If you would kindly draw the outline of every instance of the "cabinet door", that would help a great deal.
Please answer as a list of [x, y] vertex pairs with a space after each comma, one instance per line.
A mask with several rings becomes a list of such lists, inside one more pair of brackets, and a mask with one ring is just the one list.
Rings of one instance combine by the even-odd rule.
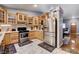
[[16, 15], [14, 14], [8, 13], [7, 16], [7, 24], [16, 24]]
[[32, 25], [33, 21], [33, 18], [32, 17], [28, 17], [28, 25]]
[[43, 32], [35, 32], [35, 37], [38, 39], [43, 40]]
[[18, 32], [15, 32], [11, 33], [11, 43], [17, 43], [19, 39]]
[[38, 32], [34, 31], [36, 32], [29, 32], [29, 38], [32, 39], [38, 39], [43, 40], [43, 32]]
[[29, 32], [29, 38], [31, 39], [35, 39], [35, 32]]
[[24, 16], [24, 21], [27, 26], [28, 24], [28, 18], [25, 14]]
[[11, 40], [10, 33], [6, 33], [4, 37], [4, 45], [6, 45], [11, 44]]
[[6, 10], [5, 10], [0, 7], [0, 23], [2, 24], [7, 22], [6, 19]]
[[24, 15], [24, 21], [27, 21], [27, 16]]
[[19, 21], [23, 21], [23, 15], [19, 14]]
[[38, 25], [39, 24], [38, 19], [39, 18], [35, 17], [33, 19], [33, 25]]

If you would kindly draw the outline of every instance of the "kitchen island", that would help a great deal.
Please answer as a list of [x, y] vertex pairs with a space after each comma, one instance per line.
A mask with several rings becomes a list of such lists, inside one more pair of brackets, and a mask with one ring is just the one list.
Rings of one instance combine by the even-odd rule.
[[6, 32], [0, 32], [1, 35], [0, 40], [0, 45], [3, 45], [4, 46], [9, 44], [13, 44], [18, 42], [18, 31], [8, 31]]

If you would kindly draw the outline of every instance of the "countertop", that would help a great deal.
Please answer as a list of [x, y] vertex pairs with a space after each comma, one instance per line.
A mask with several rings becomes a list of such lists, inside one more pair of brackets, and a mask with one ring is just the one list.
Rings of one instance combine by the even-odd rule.
[[43, 30], [28, 30], [32, 32], [34, 31], [35, 33], [35, 31], [38, 32], [43, 32]]

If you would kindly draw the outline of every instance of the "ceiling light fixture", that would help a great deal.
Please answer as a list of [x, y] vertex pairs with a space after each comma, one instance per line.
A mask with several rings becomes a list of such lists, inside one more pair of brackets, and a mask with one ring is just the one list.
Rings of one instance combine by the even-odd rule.
[[76, 23], [74, 22], [72, 23], [70, 24], [72, 25], [76, 25]]
[[39, 5], [35, 4], [34, 3], [34, 7], [37, 7]]

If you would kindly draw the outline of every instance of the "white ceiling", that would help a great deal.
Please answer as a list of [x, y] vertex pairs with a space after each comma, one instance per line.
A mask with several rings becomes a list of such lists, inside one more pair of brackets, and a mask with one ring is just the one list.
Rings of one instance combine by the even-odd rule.
[[40, 12], [40, 13], [45, 12], [52, 8], [54, 8], [59, 5], [60, 6], [61, 6], [64, 11], [64, 17], [66, 18], [74, 16], [77, 16], [78, 18], [79, 14], [79, 4], [60, 4], [62, 5], [58, 4], [38, 4], [38, 7], [35, 8], [33, 5], [34, 4], [5, 4], [1, 5], [4, 6], [8, 8], [17, 9], [26, 10], [27, 11]]
[[56, 7], [58, 5], [52, 4], [54, 5], [50, 4], [38, 4], [38, 7], [34, 7], [34, 4], [4, 4], [2, 5], [8, 8], [18, 9], [30, 11], [39, 12], [44, 12], [48, 11], [51, 7]]

